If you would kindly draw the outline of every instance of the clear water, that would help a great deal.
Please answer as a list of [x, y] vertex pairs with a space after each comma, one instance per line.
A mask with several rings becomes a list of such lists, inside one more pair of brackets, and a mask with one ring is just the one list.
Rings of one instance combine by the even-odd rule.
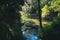
[[23, 31], [23, 35], [26, 39], [27, 40], [42, 40], [39, 38], [35, 35], [33, 35], [37, 33], [32, 30], [32, 33], [28, 33], [25, 31]]

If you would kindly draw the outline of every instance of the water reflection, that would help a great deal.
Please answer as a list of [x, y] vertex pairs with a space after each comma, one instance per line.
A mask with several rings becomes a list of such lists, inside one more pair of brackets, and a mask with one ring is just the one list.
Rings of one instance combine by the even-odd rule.
[[23, 36], [24, 36], [26, 40], [41, 40], [39, 37], [38, 39], [37, 32], [35, 29], [27, 28], [26, 29], [21, 31], [23, 31]]

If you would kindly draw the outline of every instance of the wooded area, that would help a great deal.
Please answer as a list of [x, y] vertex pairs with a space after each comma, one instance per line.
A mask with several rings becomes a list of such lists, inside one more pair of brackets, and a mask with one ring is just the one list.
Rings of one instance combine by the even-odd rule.
[[60, 0], [0, 0], [0, 40], [60, 40]]

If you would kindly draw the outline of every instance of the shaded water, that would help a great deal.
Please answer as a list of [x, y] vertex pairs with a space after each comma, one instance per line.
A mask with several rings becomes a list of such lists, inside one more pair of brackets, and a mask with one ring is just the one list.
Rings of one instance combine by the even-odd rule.
[[26, 40], [40, 40], [42, 39], [38, 38], [37, 33], [34, 29], [28, 29], [24, 31], [22, 29], [23, 35], [24, 36]]

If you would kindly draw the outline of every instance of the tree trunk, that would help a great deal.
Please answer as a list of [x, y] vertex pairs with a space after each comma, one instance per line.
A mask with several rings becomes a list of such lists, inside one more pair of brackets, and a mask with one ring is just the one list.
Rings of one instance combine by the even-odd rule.
[[[42, 26], [42, 21], [41, 12], [40, 1], [41, 0], [38, 0], [38, 8], [39, 18], [40, 24], [39, 31], [43, 30], [42, 31], [42, 35], [44, 36], [44, 30]], [[38, 33], [40, 34], [40, 32]], [[40, 36], [41, 35], [39, 35], [39, 36]]]
[[[23, 1], [20, 1], [20, 2], [17, 0], [0, 0], [0, 40], [24, 40], [21, 29], [21, 17], [20, 19], [21, 16], [19, 12], [18, 14], [19, 8], [19, 4], [20, 6]], [[18, 24], [15, 23], [19, 22], [18, 23]], [[20, 10], [21, 10], [21, 9], [20, 8]]]

